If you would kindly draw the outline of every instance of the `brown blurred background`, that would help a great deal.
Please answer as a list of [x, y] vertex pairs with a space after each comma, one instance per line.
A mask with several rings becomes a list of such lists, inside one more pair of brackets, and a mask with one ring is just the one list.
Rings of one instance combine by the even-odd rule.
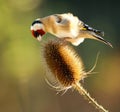
[[[120, 22], [119, 23], [120, 15], [120, 4], [118, 0], [98, 0], [100, 1], [94, 0], [36, 0], [0, 0], [0, 112], [97, 112], [84, 98], [75, 91], [70, 90], [62, 96], [60, 94], [56, 95], [56, 91], [52, 89], [48, 86], [44, 80], [45, 72], [41, 63], [41, 44], [32, 37], [30, 30], [30, 26], [34, 19], [56, 13], [61, 13], [70, 12], [77, 16], [87, 24], [97, 29], [104, 30], [105, 34], [104, 38], [112, 43], [114, 47], [113, 49], [106, 45], [97, 41], [91, 40], [85, 40], [85, 42], [75, 48], [79, 53], [83, 59], [86, 70], [87, 72], [93, 66], [96, 58], [97, 53], [100, 51], [100, 55], [99, 57], [97, 66], [94, 71], [96, 71], [99, 73], [91, 75], [86, 78], [84, 82], [84, 86], [95, 99], [106, 108], [112, 112], [120, 112], [120, 49], [120, 41], [119, 37], [120, 31], [119, 32]], [[44, 38], [48, 37], [50, 35], [48, 34]]]

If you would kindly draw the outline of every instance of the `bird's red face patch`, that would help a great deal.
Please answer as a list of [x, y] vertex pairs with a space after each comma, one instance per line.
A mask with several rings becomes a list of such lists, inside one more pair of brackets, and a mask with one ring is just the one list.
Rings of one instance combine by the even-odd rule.
[[31, 26], [31, 30], [32, 34], [36, 39], [40, 41], [42, 37], [46, 32], [44, 30], [44, 26], [42, 22], [38, 19], [34, 21]]
[[35, 31], [33, 30], [31, 30], [33, 36], [36, 38], [40, 36], [43, 36], [45, 33], [45, 31], [41, 29], [39, 29]]

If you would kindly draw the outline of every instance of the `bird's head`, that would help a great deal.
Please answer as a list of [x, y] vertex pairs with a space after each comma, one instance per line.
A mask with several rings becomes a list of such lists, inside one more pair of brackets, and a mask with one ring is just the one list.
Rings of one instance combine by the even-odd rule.
[[46, 33], [45, 30], [43, 23], [39, 20], [41, 19], [37, 19], [32, 23], [31, 27], [31, 31], [33, 36], [39, 41], [41, 41], [43, 35]]

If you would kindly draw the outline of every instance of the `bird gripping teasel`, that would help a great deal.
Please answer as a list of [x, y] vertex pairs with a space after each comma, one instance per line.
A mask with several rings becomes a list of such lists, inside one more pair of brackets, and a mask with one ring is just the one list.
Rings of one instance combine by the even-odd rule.
[[50, 33], [61, 39], [65, 40], [71, 43], [76, 46], [77, 46], [84, 41], [85, 38], [94, 39], [98, 40], [105, 43], [106, 44], [112, 47], [112, 44], [102, 38], [103, 35], [104, 37], [104, 32], [103, 32], [99, 30], [97, 30], [89, 26], [80, 20], [79, 19], [79, 18], [70, 13], [66, 13], [64, 14], [55, 14], [45, 17], [36, 19], [32, 24], [31, 27], [31, 31], [34, 37], [38, 39], [37, 40], [41, 41], [43, 35], [47, 33]]

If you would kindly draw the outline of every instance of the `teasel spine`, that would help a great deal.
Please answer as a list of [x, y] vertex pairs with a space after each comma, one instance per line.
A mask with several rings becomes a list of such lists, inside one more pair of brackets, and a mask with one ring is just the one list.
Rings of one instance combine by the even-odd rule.
[[[82, 95], [83, 95], [85, 99], [86, 99], [96, 108], [101, 112], [108, 112], [108, 110], [104, 109], [104, 107], [98, 104], [90, 95], [84, 88], [81, 84], [80, 81], [87, 77], [87, 73], [88, 74], [93, 70], [90, 70], [90, 72], [85, 72], [84, 69], [83, 65], [82, 60], [78, 54], [75, 51], [69, 44], [62, 40], [52, 40], [45, 43], [43, 50], [43, 56], [47, 66], [47, 69], [49, 69], [53, 75], [60, 85], [58, 88], [62, 90], [66, 90], [73, 87], [75, 89]], [[57, 88], [56, 86], [55, 88]]]
[[85, 99], [89, 101], [89, 103], [91, 103], [95, 108], [99, 110], [99, 112], [109, 112], [109, 111], [105, 109], [102, 105], [98, 104], [97, 101], [93, 100], [95, 99], [90, 96], [90, 95], [83, 87], [80, 83], [76, 83], [73, 87], [77, 90], [78, 90], [79, 93], [84, 96]]

